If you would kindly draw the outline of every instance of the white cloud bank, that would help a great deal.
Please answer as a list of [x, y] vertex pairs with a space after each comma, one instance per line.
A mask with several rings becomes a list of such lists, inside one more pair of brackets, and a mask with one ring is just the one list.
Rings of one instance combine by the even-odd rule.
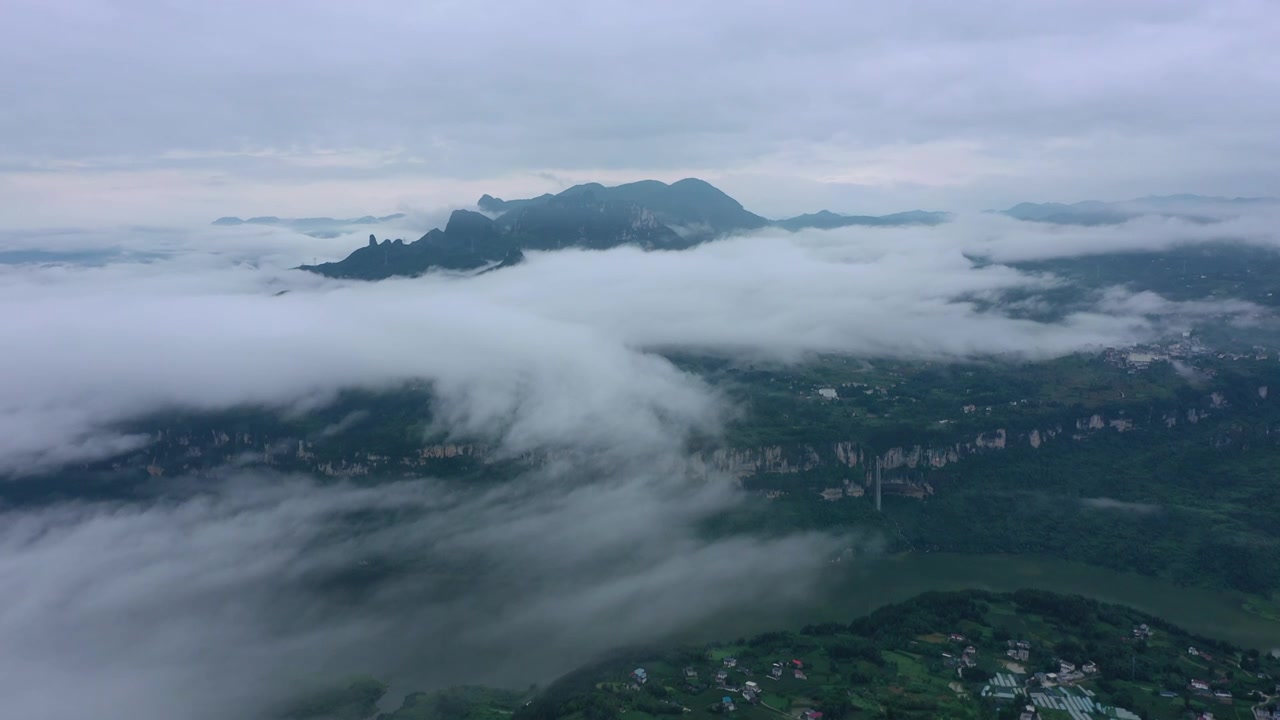
[[1078, 237], [1125, 240], [1110, 247], [1138, 247], [1153, 233], [1144, 225], [1070, 231], [986, 217], [952, 227], [775, 234], [729, 239], [682, 252], [646, 253], [632, 248], [533, 254], [525, 265], [475, 278], [440, 276], [369, 283], [345, 283], [282, 269], [280, 263], [298, 250], [289, 243], [269, 246], [262, 257], [196, 254], [179, 247], [169, 259], [89, 268], [12, 266], [0, 270], [0, 335], [16, 339], [3, 359], [6, 384], [0, 392], [0, 471], [19, 472], [102, 456], [138, 440], [110, 433], [112, 423], [163, 408], [219, 409], [239, 404], [289, 405], [319, 401], [345, 387], [386, 387], [411, 379], [429, 380], [444, 401], [445, 419], [460, 432], [487, 435], [515, 452], [564, 443], [610, 446], [624, 423], [629, 447], [666, 440], [669, 429], [715, 429], [720, 407], [700, 380], [680, 372], [649, 350], [686, 349], [788, 360], [816, 352], [844, 352], [870, 357], [968, 358], [982, 356], [1047, 357], [1148, 338], [1155, 329], [1149, 315], [1249, 314], [1257, 309], [1246, 303], [1184, 305], [1113, 288], [1091, 309], [1048, 324], [980, 308], [959, 298], [992, 299], [1004, 291], [1051, 288], [1060, 280], [997, 265], [976, 266], [962, 253], [984, 248], [995, 258], [1024, 257], [1015, 249], [1032, 244], [1038, 254], [1075, 252]]
[[492, 491], [463, 491], [427, 481], [409, 481], [368, 489], [315, 485], [300, 478], [242, 475], [196, 494], [127, 505], [70, 505], [0, 513], [0, 687], [6, 712], [21, 718], [126, 720], [257, 718], [312, 685], [367, 671], [406, 688], [427, 689], [467, 682], [521, 687], [548, 680], [616, 645], [654, 641], [695, 629], [745, 602], [757, 620], [799, 604], [815, 590], [836, 538], [800, 535], [771, 540], [742, 537], [705, 540], [697, 532], [698, 521], [732, 503], [727, 484], [686, 484], [660, 465], [619, 467], [588, 482], [559, 468]]

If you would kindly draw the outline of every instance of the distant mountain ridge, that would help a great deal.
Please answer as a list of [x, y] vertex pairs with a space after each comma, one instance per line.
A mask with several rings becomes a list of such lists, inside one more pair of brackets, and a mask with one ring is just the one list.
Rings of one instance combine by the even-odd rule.
[[1084, 225], [1101, 225], [1118, 224], [1146, 215], [1174, 218], [1201, 223], [1210, 223], [1220, 221], [1242, 206], [1280, 205], [1280, 200], [1268, 197], [1236, 197], [1232, 198], [1189, 194], [1177, 194], [1161, 196], [1150, 196], [1124, 201], [1112, 202], [1091, 200], [1068, 204], [1054, 202], [1038, 203], [1024, 202], [1007, 209], [994, 212], [1022, 220], [1055, 224]]
[[830, 229], [853, 226], [895, 226], [918, 225], [932, 226], [947, 222], [950, 218], [950, 214], [945, 212], [915, 210], [879, 216], [855, 215], [843, 215], [824, 210], [816, 213], [802, 215], [774, 222], [775, 226], [794, 232], [804, 229]]
[[825, 211], [774, 222], [746, 210], [739, 202], [704, 180], [689, 178], [669, 184], [651, 179], [610, 187], [595, 183], [576, 185], [561, 192], [525, 199], [505, 200], [485, 194], [477, 202], [478, 209], [495, 217], [468, 210], [455, 210], [444, 229], [433, 229], [414, 242], [369, 239], [370, 243], [341, 261], [300, 268], [328, 276], [368, 280], [397, 276], [414, 276], [433, 269], [460, 271], [489, 271], [521, 262], [524, 250], [554, 250], [568, 248], [605, 249], [627, 244], [650, 250], [681, 250], [727, 235], [773, 227], [793, 231], [809, 228], [825, 229], [849, 226], [933, 225], [947, 221], [947, 213], [913, 211], [884, 216], [847, 216]]
[[[429, 271], [486, 272], [522, 263], [525, 250], [547, 251], [570, 248], [605, 249], [626, 245], [652, 250], [679, 250], [730, 235], [770, 228], [792, 232], [853, 227], [935, 226], [950, 221], [950, 212], [914, 210], [883, 215], [845, 215], [826, 210], [773, 221], [745, 209], [738, 201], [704, 180], [689, 178], [672, 183], [646, 180], [609, 187], [598, 183], [578, 184], [559, 193], [509, 200], [483, 194], [476, 203], [480, 211], [456, 210], [443, 229], [433, 229], [412, 242], [371, 238], [369, 243], [342, 260], [299, 268], [332, 277], [373, 280], [396, 276], [415, 276]], [[1207, 224], [1218, 222], [1255, 206], [1280, 206], [1280, 200], [1268, 197], [1219, 197], [1177, 193], [1116, 202], [1090, 200], [1068, 204], [1022, 202], [1008, 209], [987, 211], [1030, 222], [1090, 226], [1119, 224], [1147, 215]], [[216, 225], [262, 224], [287, 226], [317, 237], [332, 237], [359, 226], [402, 219], [402, 214], [381, 217], [367, 216], [353, 219], [256, 217], [247, 220], [231, 217], [217, 219]]]
[[296, 218], [281, 218], [273, 216], [252, 217], [247, 219], [231, 216], [218, 218], [211, 224], [219, 226], [236, 226], [248, 224], [254, 225], [283, 226], [313, 237], [322, 238], [336, 237], [348, 232], [355, 226], [379, 224], [398, 220], [406, 217], [402, 212], [381, 217], [367, 216], [356, 218], [338, 219], [326, 217]]

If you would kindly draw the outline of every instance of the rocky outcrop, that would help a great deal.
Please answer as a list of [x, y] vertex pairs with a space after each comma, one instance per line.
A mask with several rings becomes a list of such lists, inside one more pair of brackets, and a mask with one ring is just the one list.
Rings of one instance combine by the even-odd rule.
[[1095, 414], [1085, 419], [1077, 420], [1076, 425], [1077, 430], [1097, 430], [1105, 428], [1105, 423], [1102, 414]]
[[890, 448], [880, 456], [881, 467], [885, 470], [893, 470], [901, 468], [914, 469], [918, 467], [942, 468], [951, 463], [957, 462], [960, 458], [961, 445], [940, 448], [924, 447], [917, 445], [908, 448], [898, 447]]
[[1007, 442], [1007, 435], [1005, 429], [998, 429], [993, 432], [980, 434], [975, 440], [975, 444], [977, 448], [1005, 449]]
[[693, 471], [704, 475], [713, 472], [727, 473], [740, 478], [763, 473], [777, 473], [786, 474], [812, 470], [822, 464], [822, 459], [812, 446], [804, 445], [793, 448], [785, 448], [779, 445], [751, 448], [723, 448], [708, 452], [695, 453], [689, 458]]
[[478, 458], [486, 456], [489, 452], [488, 446], [481, 444], [438, 444], [424, 447], [418, 451], [418, 458], [425, 459]]
[[851, 442], [837, 442], [833, 447], [834, 452], [838, 461], [845, 466], [852, 467], [863, 464], [863, 452], [861, 448], [858, 444]]

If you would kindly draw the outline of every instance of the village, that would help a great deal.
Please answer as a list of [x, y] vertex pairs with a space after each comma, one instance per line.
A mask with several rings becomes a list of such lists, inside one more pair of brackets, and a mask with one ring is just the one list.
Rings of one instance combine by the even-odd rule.
[[[714, 705], [714, 711], [725, 712], [734, 712], [740, 703], [755, 706], [762, 706], [765, 693], [760, 681], [778, 681], [786, 675], [795, 680], [807, 680], [804, 662], [798, 659], [778, 660], [758, 680], [752, 679], [755, 675], [751, 669], [740, 665], [736, 657], [726, 656], [721, 659], [721, 667], [710, 675], [714, 680], [714, 688], [729, 694], [721, 696], [720, 701]], [[680, 679], [686, 692], [696, 693], [704, 689], [699, 684], [699, 671], [692, 666], [685, 666], [681, 672]], [[630, 675], [632, 689], [638, 689], [649, 682], [649, 673], [643, 668], [636, 668]], [[794, 715], [802, 720], [822, 720], [824, 713], [808, 708]], [[765, 704], [765, 708], [776, 709]]]
[[[1015, 710], [1019, 720], [1140, 720], [1144, 716], [1128, 708], [1105, 702], [1099, 694], [1107, 670], [1085, 657], [1065, 658], [1039, 648], [1032, 640], [1011, 637], [997, 641], [990, 636], [970, 638], [960, 632], [925, 634], [910, 642], [910, 650], [885, 653], [901, 669], [908, 658], [921, 658], [918, 670], [934, 677], [960, 699], [971, 696], [991, 706]], [[676, 667], [664, 663], [633, 669], [621, 687], [655, 695], [673, 714], [744, 714], [748, 717], [784, 717], [796, 720], [843, 720], [828, 714], [830, 683], [840, 681], [829, 658], [811, 660], [801, 657], [762, 658], [747, 648], [728, 648], [710, 653], [703, 661]], [[1152, 688], [1151, 694], [1164, 701], [1169, 713], [1153, 717], [1181, 717], [1187, 720], [1224, 720], [1243, 717], [1237, 710], [1249, 713], [1249, 720], [1280, 720], [1273, 697], [1255, 697], [1239, 708], [1226, 682], [1226, 664], [1212, 653], [1192, 646], [1177, 650], [1189, 668], [1204, 667], [1203, 679], [1193, 677], [1185, 688]], [[1136, 646], [1162, 642], [1159, 631], [1144, 623], [1135, 625], [1123, 641]], [[855, 701], [862, 693], [856, 685], [840, 691]], [[1188, 713], [1191, 698], [1211, 709]], [[1132, 673], [1132, 668], [1114, 668], [1118, 680]], [[1215, 719], [1213, 705], [1225, 709]], [[734, 650], [747, 650], [748, 662]]]

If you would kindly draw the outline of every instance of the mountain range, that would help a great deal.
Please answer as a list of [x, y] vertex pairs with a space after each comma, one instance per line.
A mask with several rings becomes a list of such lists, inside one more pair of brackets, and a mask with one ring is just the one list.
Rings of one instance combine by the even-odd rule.
[[327, 276], [370, 280], [396, 276], [414, 276], [430, 270], [483, 271], [519, 263], [525, 250], [553, 250], [567, 248], [605, 249], [628, 244], [650, 250], [681, 250], [727, 235], [772, 227], [793, 231], [809, 228], [832, 228], [853, 225], [884, 226], [944, 223], [947, 213], [914, 211], [884, 216], [847, 216], [825, 211], [774, 222], [745, 209], [738, 201], [703, 180], [690, 178], [669, 184], [652, 179], [610, 187], [595, 183], [581, 184], [560, 192], [526, 199], [505, 200], [485, 194], [476, 203], [481, 211], [455, 210], [444, 229], [434, 229], [409, 244], [400, 239], [379, 241], [371, 234], [369, 243], [341, 261], [301, 267]]
[[319, 238], [332, 238], [350, 232], [353, 226], [372, 225], [398, 220], [404, 217], [403, 212], [380, 217], [368, 216], [357, 218], [338, 219], [326, 217], [300, 218], [281, 218], [273, 216], [252, 217], [247, 219], [231, 216], [219, 218], [212, 223], [218, 226], [261, 225], [287, 227], [309, 236]]
[[[527, 250], [547, 251], [568, 248], [601, 249], [630, 245], [649, 250], [679, 250], [730, 235], [770, 228], [791, 232], [857, 226], [873, 227], [934, 226], [950, 220], [950, 213], [918, 210], [882, 215], [843, 215], [826, 210], [774, 221], [746, 210], [741, 203], [705, 181], [689, 178], [669, 184], [652, 179], [609, 187], [596, 183], [578, 184], [559, 193], [509, 201], [486, 194], [477, 200], [477, 210], [454, 210], [444, 229], [435, 228], [411, 243], [400, 239], [378, 241], [376, 237], [341, 261], [300, 267], [330, 277], [373, 280], [396, 276], [416, 276], [428, 271], [486, 272], [519, 264]], [[1117, 225], [1142, 216], [1166, 217], [1201, 223], [1215, 223], [1251, 207], [1280, 206], [1280, 200], [1264, 197], [1220, 197], [1180, 194], [1111, 202], [1093, 200], [1074, 203], [1021, 203], [1005, 210], [988, 211], [1025, 221], [1069, 225]], [[400, 219], [402, 215], [348, 219], [316, 218], [219, 218], [217, 225], [259, 224], [288, 226], [314, 236], [333, 236], [358, 226]]]
[[1024, 202], [1007, 209], [996, 212], [1016, 219], [1057, 224], [1080, 225], [1104, 225], [1119, 224], [1141, 216], [1153, 215], [1201, 223], [1217, 222], [1240, 211], [1243, 207], [1274, 206], [1280, 203], [1276, 198], [1262, 197], [1219, 197], [1188, 194], [1152, 196], [1117, 202], [1091, 200], [1068, 204], [1054, 202], [1038, 203]]

